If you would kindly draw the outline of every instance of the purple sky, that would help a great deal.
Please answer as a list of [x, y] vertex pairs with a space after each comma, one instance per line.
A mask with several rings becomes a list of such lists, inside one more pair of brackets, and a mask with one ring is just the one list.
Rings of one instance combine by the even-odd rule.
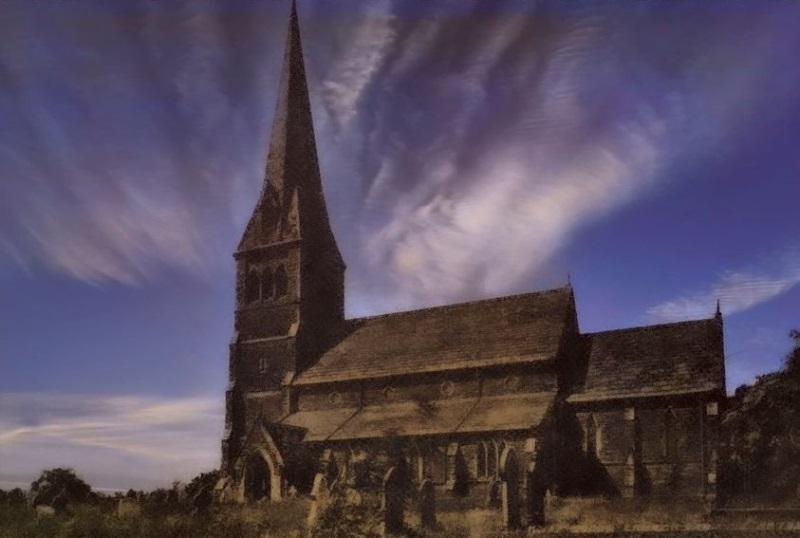
[[[300, 0], [298, 7], [322, 170], [334, 230], [347, 264], [347, 310], [350, 317], [562, 286], [570, 273], [583, 332], [710, 316], [719, 297], [725, 315], [728, 389], [778, 368], [791, 343], [787, 331], [800, 327], [800, 73], [800, 5], [792, 2], [592, 2]], [[0, 12], [0, 488], [30, 482], [44, 467], [72, 466], [96, 488], [152, 488], [217, 466], [233, 309], [233, 252], [260, 188], [288, 15], [288, 2], [37, 2], [5, 0]]]

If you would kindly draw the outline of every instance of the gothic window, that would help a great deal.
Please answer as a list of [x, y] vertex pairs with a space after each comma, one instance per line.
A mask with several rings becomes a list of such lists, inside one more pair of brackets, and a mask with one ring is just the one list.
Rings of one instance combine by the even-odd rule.
[[265, 357], [261, 357], [259, 360], [259, 372], [263, 374], [264, 373], [266, 373], [267, 369], [267, 361]]
[[498, 447], [495, 441], [491, 441], [487, 446], [486, 465], [486, 473], [489, 478], [494, 478], [497, 473], [498, 451]]
[[331, 405], [338, 406], [342, 403], [342, 396], [339, 392], [333, 391], [329, 396], [329, 401]]
[[245, 280], [245, 295], [247, 303], [257, 302], [260, 298], [260, 285], [258, 273], [255, 268], [248, 270]]
[[629, 452], [625, 462], [625, 467], [623, 473], [623, 482], [626, 487], [635, 487], [635, 456], [633, 452]]
[[262, 274], [261, 279], [261, 300], [267, 300], [272, 298], [273, 292], [273, 278], [272, 273], [268, 267]]
[[285, 269], [282, 264], [277, 267], [275, 272], [274, 279], [274, 294], [276, 298], [279, 298], [286, 295], [288, 292], [288, 277]]
[[664, 449], [664, 457], [669, 461], [674, 461], [677, 454], [676, 423], [674, 410], [671, 408], [665, 409], [664, 424], [664, 441], [663, 445]]
[[423, 479], [423, 467], [422, 460], [418, 446], [415, 444], [410, 448], [408, 459], [412, 480], [416, 482], [421, 482]]
[[487, 447], [485, 443], [481, 441], [477, 443], [476, 451], [477, 467], [477, 477], [482, 478], [487, 476], [488, 460], [488, 452]]
[[593, 414], [590, 414], [586, 423], [586, 453], [591, 456], [598, 457], [598, 449], [599, 431], [596, 420]]
[[446, 447], [442, 445], [433, 447], [433, 453], [431, 469], [433, 481], [437, 483], [443, 483], [446, 481], [447, 469], [447, 464]]
[[716, 484], [717, 476], [717, 454], [716, 450], [712, 450], [709, 457], [708, 471], [707, 476], [707, 480], [709, 484]]
[[420, 471], [422, 479], [432, 479], [432, 451], [430, 445], [426, 444], [418, 448], [420, 456], [419, 462], [421, 467]]
[[390, 387], [385, 387], [382, 392], [384, 398], [388, 400], [392, 399], [395, 395], [396, 391], [394, 387], [388, 386]]

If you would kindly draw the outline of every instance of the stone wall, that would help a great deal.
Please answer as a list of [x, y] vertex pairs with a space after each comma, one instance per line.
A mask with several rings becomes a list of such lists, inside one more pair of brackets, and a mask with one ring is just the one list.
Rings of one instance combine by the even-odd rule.
[[[608, 474], [619, 493], [624, 496], [644, 495], [661, 496], [713, 496], [716, 489], [716, 414], [707, 414], [714, 406], [707, 406], [705, 400], [669, 405], [663, 402], [657, 405], [645, 402], [637, 405], [603, 406], [592, 411], [586, 410], [576, 413], [583, 432], [582, 447], [588, 455], [593, 449], [600, 463]], [[590, 439], [594, 431], [594, 442]]]

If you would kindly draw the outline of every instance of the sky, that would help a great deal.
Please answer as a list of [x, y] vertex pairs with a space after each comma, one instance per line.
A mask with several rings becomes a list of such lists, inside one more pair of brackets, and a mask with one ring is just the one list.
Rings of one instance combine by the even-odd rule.
[[[778, 368], [791, 346], [788, 330], [800, 327], [800, 101], [800, 4], [780, 1], [703, 2], [699, 1], [575, 2], [495, 0], [299, 0], [298, 7], [323, 181], [334, 231], [347, 265], [346, 315], [354, 317], [573, 285], [583, 333], [712, 316], [718, 299], [725, 319], [728, 390]], [[234, 302], [234, 251], [260, 190], [290, 8], [285, 0], [194, 2], [5, 0], [0, 6], [0, 488], [29, 485], [45, 467], [70, 466], [96, 489], [151, 489], [218, 466]]]

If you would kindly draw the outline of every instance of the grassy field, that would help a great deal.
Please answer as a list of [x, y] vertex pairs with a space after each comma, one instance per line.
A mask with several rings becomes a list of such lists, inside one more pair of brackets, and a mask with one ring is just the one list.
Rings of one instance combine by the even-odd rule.
[[246, 538], [306, 536], [305, 521], [310, 502], [302, 499], [292, 499], [273, 505], [233, 505], [217, 507], [206, 515], [193, 515], [181, 510], [144, 510], [119, 516], [115, 507], [99, 505], [80, 505], [72, 508], [71, 513], [37, 520], [32, 510], [25, 507], [0, 507], [0, 537], [73, 538], [117, 537], [124, 538], [186, 538], [215, 537]]
[[[37, 520], [32, 510], [24, 506], [0, 506], [0, 537], [132, 537], [185, 538], [214, 537], [249, 538], [309, 536], [306, 520], [311, 503], [306, 499], [289, 499], [280, 503], [255, 505], [234, 505], [216, 506], [206, 515], [191, 515], [185, 508], [143, 504], [120, 514], [113, 501], [92, 505], [72, 506], [71, 513]], [[734, 527], [719, 518], [711, 523], [705, 518], [702, 508], [692, 504], [665, 506], [652, 503], [644, 504], [619, 503], [601, 500], [581, 501], [553, 500], [548, 508], [548, 523], [546, 527], [533, 531], [508, 532], [503, 530], [500, 513], [493, 510], [469, 510], [465, 512], [446, 512], [438, 514], [438, 527], [435, 532], [419, 530], [419, 516], [412, 511], [407, 511], [408, 536], [477, 537], [500, 536], [519, 538], [526, 536], [559, 537], [579, 535], [587, 538], [615, 536], [634, 538], [673, 536], [683, 538], [731, 538], [791, 536], [800, 538], [800, 531], [793, 530], [795, 523], [766, 522], [762, 519], [736, 522]], [[327, 528], [313, 532], [313, 538], [332, 537], [378, 536], [380, 531], [380, 509], [370, 505], [359, 510], [337, 507], [329, 512]]]

